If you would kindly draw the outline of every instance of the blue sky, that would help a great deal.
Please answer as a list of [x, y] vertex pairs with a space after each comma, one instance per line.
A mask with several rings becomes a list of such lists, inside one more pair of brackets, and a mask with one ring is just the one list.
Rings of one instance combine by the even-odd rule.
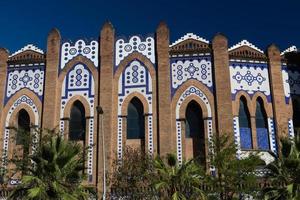
[[60, 31], [63, 39], [68, 39], [75, 40], [79, 38], [97, 38], [102, 25], [107, 20], [111, 21], [115, 27], [117, 36], [154, 33], [159, 22], [163, 20], [167, 23], [170, 29], [171, 39], [172, 42], [188, 32], [192, 32], [209, 40], [218, 32], [221, 32], [227, 36], [229, 40], [229, 44], [232, 45], [243, 39], [248, 40], [263, 50], [271, 43], [277, 44], [282, 50], [293, 44], [300, 47], [300, 0], [287, 0], [283, 1], [271, 0], [246, 0], [242, 1], [220, 0], [180, 0], [154, 0], [150, 1], [144, 0], [125, 0], [121, 1], [107, 0], [108, 1], [99, 0], [0, 0], [0, 46], [9, 49], [11, 53], [29, 43], [32, 43], [45, 50], [47, 34], [53, 27], [57, 27]]

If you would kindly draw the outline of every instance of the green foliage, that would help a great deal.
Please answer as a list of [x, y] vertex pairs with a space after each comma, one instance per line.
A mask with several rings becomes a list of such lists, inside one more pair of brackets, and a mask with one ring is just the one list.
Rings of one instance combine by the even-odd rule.
[[82, 152], [84, 152], [79, 144], [63, 140], [60, 136], [53, 136], [48, 140], [39, 146], [34, 154], [28, 156], [32, 167], [28, 168], [28, 171], [24, 171], [22, 174], [21, 184], [16, 187], [9, 196], [9, 199], [26, 199], [39, 200], [56, 199], [67, 200], [88, 199], [89, 194], [86, 188], [83, 187], [81, 183], [84, 178], [83, 172], [84, 168], [84, 161]]
[[149, 190], [151, 184], [155, 178], [155, 174], [153, 170], [153, 160], [152, 156], [137, 149], [129, 148], [131, 147], [126, 147], [123, 153], [122, 161], [116, 159], [113, 164], [113, 168], [112, 172], [109, 176], [108, 179], [112, 189], [116, 191], [129, 191], [131, 199], [151, 199], [153, 196], [153, 191]]
[[[258, 188], [257, 179], [255, 172], [258, 166], [265, 164], [258, 156], [254, 154], [250, 154], [249, 157], [242, 159], [237, 159], [236, 154], [236, 146], [233, 142], [229, 137], [224, 135], [214, 139], [213, 143], [215, 152], [210, 155], [211, 165], [216, 168], [216, 176], [209, 176], [208, 179], [209, 179], [208, 184], [213, 187], [216, 194], [216, 199], [228, 200], [229, 199], [238, 199], [239, 194], [246, 194], [254, 196], [257, 192]], [[211, 199], [214, 199], [213, 196], [211, 196]]]
[[273, 200], [279, 199], [300, 200], [300, 134], [292, 140], [285, 138], [281, 140], [281, 153], [278, 159], [266, 166], [267, 169], [270, 170], [270, 174], [268, 178], [271, 186], [264, 189], [263, 192], [264, 199]]
[[180, 166], [178, 163], [175, 154], [168, 154], [165, 161], [158, 156], [154, 161], [155, 170], [158, 176], [156, 180], [154, 181], [154, 185], [155, 189], [159, 192], [160, 199], [184, 200], [187, 199], [200, 199], [198, 200], [206, 199], [206, 194], [199, 188], [204, 182], [204, 172], [198, 164], [192, 160], [187, 162], [183, 162]]

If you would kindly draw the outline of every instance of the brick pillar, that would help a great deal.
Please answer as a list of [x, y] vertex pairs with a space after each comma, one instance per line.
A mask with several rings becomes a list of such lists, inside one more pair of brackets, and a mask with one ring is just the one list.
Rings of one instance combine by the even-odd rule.
[[158, 103], [158, 112], [157, 110], [158, 116], [158, 148], [160, 155], [164, 155], [167, 153], [175, 152], [175, 141], [171, 138], [177, 138], [171, 135], [177, 133], [172, 133], [171, 128], [171, 104], [170, 81], [170, 73], [169, 50], [169, 29], [165, 23], [160, 23], [156, 31], [156, 47], [157, 63], [158, 89], [157, 93]]
[[0, 134], [0, 138], [2, 138], [0, 142], [0, 155], [2, 155], [2, 151], [4, 135], [5, 130], [3, 129], [5, 128], [4, 125], [6, 124], [2, 124], [2, 122], [5, 123], [5, 117], [7, 116], [3, 116], [4, 100], [6, 93], [5, 95], [6, 85], [7, 69], [8, 65], [7, 64], [9, 53], [6, 49], [2, 48], [0, 48], [0, 120], [0, 128], [1, 132]]
[[273, 109], [275, 121], [275, 124], [278, 135], [280, 137], [288, 136], [288, 114], [290, 110], [289, 105], [285, 104], [285, 99], [283, 83], [282, 76], [282, 65], [281, 61], [280, 50], [274, 45], [272, 45], [268, 47], [267, 54], [268, 52], [269, 65], [270, 85], [271, 89], [273, 105]]
[[216, 125], [218, 134], [230, 134], [230, 136], [233, 136], [233, 118], [232, 107], [231, 92], [230, 77], [229, 64], [228, 43], [227, 38], [221, 34], [217, 34], [213, 39], [212, 44], [213, 51], [214, 73], [215, 83], [216, 109]]
[[2, 114], [3, 106], [4, 106], [5, 90], [7, 74], [7, 64], [9, 53], [6, 49], [2, 48], [0, 48], [0, 80], [0, 115]]
[[59, 31], [56, 29], [52, 29], [48, 35], [47, 44], [46, 65], [44, 93], [43, 115], [42, 124], [43, 128], [52, 129], [56, 128], [58, 124], [58, 120], [57, 118], [59, 110], [57, 110], [58, 98], [57, 84], [58, 80], [58, 74], [60, 55], [60, 51], [61, 37]]
[[[116, 133], [113, 129], [113, 124], [117, 124], [112, 121], [117, 120], [117, 116], [113, 116], [114, 113], [117, 113], [117, 107], [115, 102], [113, 102], [113, 86], [114, 52], [115, 34], [113, 26], [110, 22], [106, 22], [103, 26], [100, 35], [100, 60], [101, 64], [100, 71], [100, 86], [99, 99], [100, 105], [103, 110], [103, 114], [100, 118], [99, 125], [99, 138], [98, 142], [99, 146], [98, 157], [98, 179], [97, 183], [98, 191], [101, 192], [103, 188], [102, 189], [103, 177], [103, 150], [103, 145], [105, 145], [105, 155], [106, 171], [110, 171], [109, 167], [112, 163], [112, 160], [116, 158], [115, 153], [116, 149], [112, 142], [116, 142]], [[104, 135], [104, 142], [102, 139], [102, 131]], [[101, 129], [101, 124], [104, 126]]]

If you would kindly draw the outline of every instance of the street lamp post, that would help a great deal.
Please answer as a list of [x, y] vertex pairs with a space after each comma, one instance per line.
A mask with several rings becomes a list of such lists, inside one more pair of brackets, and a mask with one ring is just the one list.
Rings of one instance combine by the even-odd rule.
[[102, 146], [103, 162], [103, 190], [102, 199], [105, 200], [106, 198], [106, 165], [105, 148], [104, 136], [103, 127], [103, 119], [104, 115], [103, 117], [104, 112], [101, 106], [98, 106], [96, 107], [98, 115], [100, 115], [101, 130], [102, 140]]

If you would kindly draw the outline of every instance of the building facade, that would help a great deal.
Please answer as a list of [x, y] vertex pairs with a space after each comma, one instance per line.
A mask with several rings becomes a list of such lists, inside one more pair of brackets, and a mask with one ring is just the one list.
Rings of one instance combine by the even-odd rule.
[[[213, 151], [210, 146], [214, 135], [228, 134], [237, 146], [237, 157], [242, 158], [254, 151], [259, 151], [262, 158], [267, 162], [273, 161], [270, 152], [278, 154], [278, 138], [285, 136], [293, 137], [300, 124], [300, 54], [294, 46], [282, 52], [274, 45], [269, 46], [265, 52], [245, 40], [229, 48], [227, 38], [221, 34], [216, 34], [211, 42], [190, 32], [171, 44], [169, 38], [169, 30], [166, 24], [161, 23], [155, 33], [145, 36], [119, 37], [110, 23], [105, 23], [100, 32], [98, 39], [81, 39], [72, 42], [63, 40], [58, 30], [54, 28], [48, 35], [46, 52], [31, 44], [12, 54], [5, 49], [0, 49], [0, 96], [1, 130], [0, 153], [2, 157], [1, 165], [7, 167], [6, 159], [12, 157], [14, 150], [19, 144], [11, 139], [14, 135], [13, 126], [34, 132], [33, 127], [59, 130], [61, 135], [67, 139], [77, 141], [89, 148], [86, 161], [87, 184], [96, 185], [101, 188], [104, 166], [109, 170], [113, 159], [122, 159], [123, 150], [127, 146], [141, 149], [152, 154], [176, 153], [179, 161], [195, 157], [209, 170], [213, 171], [214, 167], [209, 165], [208, 154]], [[18, 184], [17, 178], [11, 176], [10, 185]]]

